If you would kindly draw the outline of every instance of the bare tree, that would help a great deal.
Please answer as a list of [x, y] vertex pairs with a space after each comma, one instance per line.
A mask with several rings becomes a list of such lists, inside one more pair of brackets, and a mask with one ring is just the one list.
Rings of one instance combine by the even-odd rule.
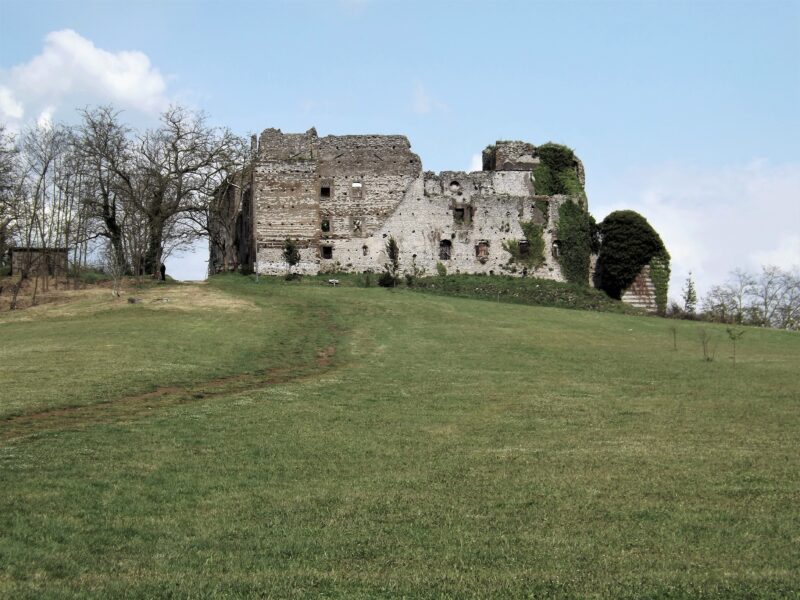
[[773, 266], [763, 266], [760, 273], [756, 276], [741, 270], [734, 271], [728, 281], [722, 285], [712, 287], [703, 304], [705, 315], [713, 320], [737, 324], [743, 324], [788, 329], [800, 329], [800, 270], [796, 267], [790, 271]]
[[741, 324], [745, 322], [751, 297], [756, 283], [754, 276], [738, 268], [731, 273], [729, 279], [722, 285], [713, 286], [705, 298], [703, 304], [704, 312], [715, 320], [723, 322]]
[[45, 276], [45, 287], [47, 283], [48, 250], [54, 241], [59, 239], [61, 222], [56, 190], [56, 165], [66, 149], [66, 130], [60, 126], [37, 126], [28, 129], [22, 134], [20, 149], [20, 182], [17, 188], [13, 219], [16, 224], [16, 239], [27, 248], [38, 247], [38, 253], [26, 252], [20, 265], [19, 279], [12, 288], [11, 309], [16, 308], [20, 290], [32, 272], [35, 278], [32, 301], [35, 305], [40, 273]]
[[129, 261], [126, 253], [123, 224], [125, 217], [125, 201], [130, 198], [133, 183], [130, 130], [119, 122], [119, 112], [108, 106], [82, 110], [82, 122], [73, 140], [73, 146], [78, 157], [82, 176], [81, 182], [83, 202], [90, 220], [99, 226], [98, 234], [109, 241], [116, 255], [114, 262], [129, 271]]
[[[149, 275], [157, 273], [166, 251], [191, 243], [198, 233], [188, 222], [189, 216], [206, 211], [208, 200], [226, 176], [232, 163], [231, 157], [241, 147], [241, 141], [228, 130], [209, 127], [205, 114], [174, 105], [162, 114], [160, 127], [145, 133], [140, 139], [136, 154], [136, 175], [143, 180], [142, 195], [132, 193], [131, 197], [147, 221], [148, 239], [144, 260], [144, 268]], [[133, 190], [133, 182], [127, 181], [129, 187]]]
[[112, 242], [108, 240], [105, 245], [102, 260], [102, 265], [104, 270], [112, 279], [112, 295], [118, 298], [121, 294], [121, 289], [122, 281], [127, 272], [128, 266], [126, 263], [120, 263], [117, 251]]
[[757, 324], [767, 327], [776, 325], [785, 283], [780, 268], [773, 266], [763, 266], [762, 270], [755, 283], [752, 294], [753, 301], [751, 305], [752, 321]]
[[18, 188], [19, 182], [18, 155], [19, 156], [14, 137], [6, 132], [5, 125], [0, 124], [0, 266], [4, 263], [13, 234], [16, 223]]

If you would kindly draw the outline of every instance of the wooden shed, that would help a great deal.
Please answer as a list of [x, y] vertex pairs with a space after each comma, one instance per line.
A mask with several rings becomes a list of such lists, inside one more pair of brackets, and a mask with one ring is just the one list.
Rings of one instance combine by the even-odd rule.
[[9, 252], [11, 271], [10, 275], [21, 274], [26, 272], [30, 275], [66, 276], [68, 269], [68, 248], [15, 247], [10, 247]]

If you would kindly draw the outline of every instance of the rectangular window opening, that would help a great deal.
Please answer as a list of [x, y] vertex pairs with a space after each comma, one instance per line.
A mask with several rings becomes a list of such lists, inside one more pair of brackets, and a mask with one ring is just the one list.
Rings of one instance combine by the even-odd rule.
[[333, 254], [333, 250], [332, 246], [322, 246], [321, 249], [321, 258], [326, 259], [332, 259]]
[[320, 197], [323, 198], [330, 198], [331, 196], [331, 187], [329, 186], [322, 186], [320, 189]]

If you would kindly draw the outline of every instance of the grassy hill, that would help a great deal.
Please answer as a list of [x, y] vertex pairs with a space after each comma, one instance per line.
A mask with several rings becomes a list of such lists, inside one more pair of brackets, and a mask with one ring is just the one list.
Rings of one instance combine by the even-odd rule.
[[[516, 597], [711, 598], [790, 597], [800, 589], [800, 457], [795, 446], [800, 430], [800, 336], [749, 328], [740, 342], [734, 369], [724, 328], [621, 314], [566, 310], [377, 288], [335, 287], [231, 276], [202, 285], [166, 285], [145, 292], [139, 305], [111, 299], [107, 293], [86, 293], [72, 302], [0, 315], [0, 598], [289, 597]], [[702, 328], [718, 343], [714, 362], [704, 362], [698, 335]]]

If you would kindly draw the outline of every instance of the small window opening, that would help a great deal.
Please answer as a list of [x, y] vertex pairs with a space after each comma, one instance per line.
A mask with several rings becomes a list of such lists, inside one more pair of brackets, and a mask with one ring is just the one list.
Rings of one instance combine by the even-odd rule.
[[333, 250], [332, 246], [322, 246], [321, 249], [321, 257], [324, 259], [332, 259], [333, 254]]
[[481, 241], [475, 246], [476, 254], [476, 258], [488, 258], [489, 254], [489, 243], [485, 241]]
[[454, 208], [453, 213], [454, 223], [464, 223], [465, 219], [465, 208]]
[[363, 198], [363, 184], [360, 182], [353, 182], [351, 188], [351, 194], [353, 198]]
[[450, 260], [452, 252], [452, 244], [450, 240], [443, 240], [440, 242], [439, 255], [440, 260]]
[[518, 243], [519, 252], [520, 256], [528, 256], [530, 252], [530, 243], [526, 240], [520, 240]]
[[331, 196], [331, 187], [329, 186], [322, 186], [320, 189], [320, 197], [323, 198], [330, 198]]
[[325, 219], [321, 221], [321, 230], [324, 232], [329, 232], [330, 230], [330, 221], [327, 219]]
[[451, 192], [455, 192], [459, 191], [461, 187], [458, 181], [451, 181], [450, 186], [449, 185]]
[[552, 256], [557, 259], [560, 255], [560, 241], [557, 240], [552, 243]]
[[364, 245], [363, 247], [362, 245], [362, 252], [363, 256], [367, 256], [369, 251], [368, 246]]

